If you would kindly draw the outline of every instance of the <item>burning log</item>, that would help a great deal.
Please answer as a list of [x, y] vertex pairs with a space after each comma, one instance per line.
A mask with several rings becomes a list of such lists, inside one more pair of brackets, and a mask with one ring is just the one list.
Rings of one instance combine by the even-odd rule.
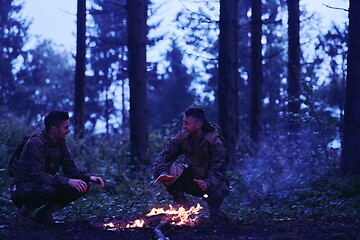
[[122, 226], [118, 225], [120, 224], [115, 225], [111, 222], [103, 225], [105, 229], [114, 230], [124, 228], [129, 228], [161, 225], [162, 222], [169, 222], [163, 225], [169, 224], [181, 226], [184, 225], [191, 226], [195, 226], [199, 219], [199, 212], [203, 207], [198, 203], [197, 206], [193, 206], [188, 210], [183, 207], [179, 207], [178, 209], [174, 208], [170, 205], [170, 207], [167, 211], [162, 208], [154, 208], [142, 219], [138, 219], [134, 221]]
[[182, 226], [180, 225], [185, 225], [194, 226], [196, 223], [199, 212], [203, 207], [199, 204], [198, 203], [196, 207], [192, 206], [191, 208], [187, 210], [183, 207], [179, 207], [178, 209], [173, 208], [170, 204], [170, 209], [166, 210], [162, 208], [154, 208], [146, 215], [147, 217], [154, 216], [161, 214], [165, 214], [163, 221], [171, 221], [172, 224]]
[[166, 226], [167, 226], [172, 222], [170, 221], [165, 221], [161, 223], [156, 227], [155, 226], [154, 233], [156, 236], [158, 240], [167, 240], [167, 239], [163, 233], [162, 233], [161, 229], [165, 227]]

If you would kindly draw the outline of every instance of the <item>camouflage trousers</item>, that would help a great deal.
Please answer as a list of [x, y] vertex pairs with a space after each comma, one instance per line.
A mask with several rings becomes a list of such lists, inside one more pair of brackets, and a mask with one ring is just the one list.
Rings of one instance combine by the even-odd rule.
[[[229, 187], [227, 182], [221, 182], [221, 184], [214, 189], [203, 191], [195, 181], [194, 183], [194, 177], [185, 169], [179, 178], [171, 185], [167, 187], [167, 191], [176, 199], [185, 199], [185, 193], [198, 197], [203, 197], [204, 200], [208, 205], [210, 212], [219, 210], [225, 197], [229, 195]], [[206, 199], [203, 195], [207, 194]]]
[[[68, 185], [50, 185], [46, 184], [26, 183], [20, 183], [11, 185], [11, 198], [16, 207], [20, 208], [24, 206], [31, 211], [43, 205], [50, 203], [57, 203], [60, 207], [64, 207], [70, 203], [80, 198], [87, 193], [81, 193], [76, 190]], [[88, 186], [87, 191], [88, 192], [91, 184], [87, 183]]]

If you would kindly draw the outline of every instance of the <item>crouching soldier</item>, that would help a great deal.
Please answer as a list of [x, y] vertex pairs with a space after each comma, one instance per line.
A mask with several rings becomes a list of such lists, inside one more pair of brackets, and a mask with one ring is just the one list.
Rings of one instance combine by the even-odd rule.
[[[67, 147], [65, 142], [66, 136], [69, 132], [69, 116], [67, 112], [59, 111], [51, 111], [44, 117], [45, 130], [23, 140], [23, 146], [19, 147], [10, 161], [9, 168], [9, 172], [13, 179], [11, 186], [11, 197], [13, 202], [18, 209], [16, 213], [16, 219], [19, 225], [27, 227], [35, 226], [39, 224], [51, 225], [55, 224], [53, 213], [86, 194], [89, 190], [91, 182], [101, 185], [99, 189], [103, 189], [104, 183], [101, 177], [93, 176], [77, 168]], [[64, 176], [57, 175], [61, 166]], [[36, 208], [40, 208], [33, 217], [32, 213]]]
[[[172, 139], [169, 142], [163, 151], [157, 157], [154, 164], [154, 172], [155, 182], [159, 181], [165, 185], [169, 193], [173, 196], [176, 203], [188, 209], [189, 203], [186, 198], [185, 193], [195, 196], [204, 198], [208, 205], [210, 214], [210, 219], [216, 221], [224, 217], [220, 210], [223, 200], [229, 193], [229, 189], [228, 182], [226, 177], [227, 157], [223, 139], [219, 132], [219, 129], [213, 126], [206, 120], [203, 108], [187, 108], [184, 113], [182, 128], [185, 129], [180, 132]], [[176, 160], [179, 155], [185, 155], [187, 161], [181, 164]]]

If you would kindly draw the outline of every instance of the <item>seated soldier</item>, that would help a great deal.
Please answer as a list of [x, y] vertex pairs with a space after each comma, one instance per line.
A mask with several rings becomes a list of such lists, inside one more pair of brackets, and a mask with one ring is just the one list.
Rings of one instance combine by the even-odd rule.
[[[77, 168], [68, 149], [65, 141], [66, 135], [70, 132], [69, 127], [69, 116], [67, 112], [59, 111], [51, 111], [44, 118], [45, 128], [42, 132], [35, 134], [26, 142], [19, 158], [14, 158], [9, 167], [10, 174], [13, 178], [13, 182], [11, 185], [11, 197], [13, 202], [18, 209], [16, 215], [16, 219], [19, 225], [24, 226], [35, 226], [39, 224], [53, 225], [55, 222], [52, 215], [53, 213], [86, 194], [89, 190], [90, 186], [89, 181], [100, 185], [100, 189], [103, 189], [104, 183], [101, 177], [93, 176]], [[61, 166], [65, 176], [61, 176], [57, 174]], [[32, 218], [31, 214], [33, 211], [42, 206]]]
[[[189, 204], [184, 193], [190, 194], [194, 196], [201, 197], [205, 195], [204, 199], [208, 205], [211, 219], [217, 221], [221, 215], [220, 208], [224, 198], [229, 194], [229, 187], [226, 175], [227, 157], [223, 139], [219, 132], [219, 129], [213, 126], [206, 120], [203, 108], [187, 108], [185, 112], [182, 126], [184, 130], [180, 131], [173, 139], [171, 139], [163, 151], [157, 157], [154, 164], [154, 172], [155, 182], [160, 181], [166, 186], [168, 192], [174, 197], [174, 201], [178, 204], [188, 208]], [[186, 162], [181, 164], [176, 161], [177, 157], [183, 154], [186, 158]]]

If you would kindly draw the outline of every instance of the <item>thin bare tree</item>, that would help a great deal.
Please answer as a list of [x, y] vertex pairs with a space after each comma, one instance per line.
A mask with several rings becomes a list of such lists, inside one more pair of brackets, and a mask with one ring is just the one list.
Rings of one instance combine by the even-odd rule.
[[219, 123], [222, 129], [227, 144], [226, 145], [230, 156], [234, 161], [236, 158], [236, 144], [239, 130], [238, 129], [238, 74], [237, 39], [237, 19], [238, 0], [220, 0], [220, 20], [219, 25], [220, 29], [219, 40], [219, 76], [217, 98], [218, 96], [219, 116]]
[[140, 0], [127, 0], [127, 7], [128, 47], [128, 67], [130, 91], [130, 131], [131, 153], [131, 165], [146, 165], [151, 164], [147, 155], [148, 141], [148, 122], [147, 99], [147, 88], [146, 71], [147, 67], [146, 56], [146, 47], [148, 27], [147, 24], [147, 19], [148, 1]]
[[250, 77], [251, 91], [250, 121], [250, 136], [253, 141], [259, 142], [260, 133], [262, 126], [261, 120], [262, 98], [263, 73], [262, 62], [263, 58], [262, 53], [262, 45], [261, 41], [262, 35], [262, 0], [251, 0], [251, 7], [252, 11], [251, 20], [251, 73]]
[[300, 56], [301, 52], [300, 43], [300, 23], [299, 16], [300, 18], [299, 0], [287, 0], [288, 10], [288, 81], [288, 103], [289, 125], [289, 130], [292, 132], [298, 132], [300, 128], [300, 69]]
[[75, 135], [80, 138], [84, 138], [84, 90], [85, 76], [86, 54], [86, 0], [78, 0], [77, 5], [77, 34], [76, 57], [75, 82], [75, 96], [74, 111], [75, 131]]

